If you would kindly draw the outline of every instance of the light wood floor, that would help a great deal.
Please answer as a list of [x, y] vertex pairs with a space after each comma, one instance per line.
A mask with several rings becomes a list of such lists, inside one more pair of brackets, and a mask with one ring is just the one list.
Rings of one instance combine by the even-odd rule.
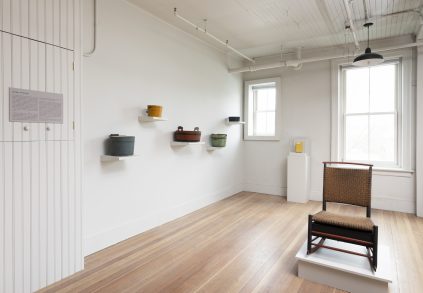
[[[307, 222], [307, 215], [321, 210], [321, 203], [315, 202], [300, 204], [287, 203], [285, 198], [260, 194], [243, 192], [209, 206], [176, 220], [136, 236], [87, 257], [85, 270], [43, 290], [43, 292], [287, 292], [343, 292], [338, 290], [307, 281], [297, 277], [295, 254], [306, 238]], [[390, 292], [423, 292], [423, 220], [410, 214], [373, 210], [373, 219], [379, 226], [380, 243], [389, 244], [393, 253], [396, 270], [393, 282], [390, 287]], [[329, 205], [329, 210], [350, 214], [356, 212], [355, 208]]]

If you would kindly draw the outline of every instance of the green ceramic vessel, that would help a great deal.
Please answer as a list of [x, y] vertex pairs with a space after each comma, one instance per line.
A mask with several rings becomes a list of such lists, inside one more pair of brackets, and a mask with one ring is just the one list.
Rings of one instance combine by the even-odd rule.
[[214, 147], [224, 147], [226, 146], [227, 134], [211, 134], [210, 136], [211, 146]]

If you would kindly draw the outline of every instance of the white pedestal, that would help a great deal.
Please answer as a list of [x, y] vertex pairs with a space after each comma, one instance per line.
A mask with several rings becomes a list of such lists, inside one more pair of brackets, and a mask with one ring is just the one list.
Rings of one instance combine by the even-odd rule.
[[310, 190], [310, 159], [308, 155], [304, 153], [290, 153], [288, 157], [287, 178], [287, 201], [293, 202], [304, 203], [308, 201], [309, 194]]
[[[298, 276], [305, 279], [333, 287], [353, 293], [371, 292], [376, 293], [389, 292], [388, 284], [392, 282], [393, 270], [393, 265], [390, 253], [389, 247], [379, 244], [378, 267], [376, 273], [371, 270], [369, 262], [367, 258], [326, 249], [322, 248], [310, 255], [306, 255], [306, 249], [307, 243], [305, 242], [296, 255], [298, 262]], [[356, 245], [329, 240], [325, 240], [325, 244], [343, 249], [353, 250], [361, 253], [365, 253], [365, 248]]]

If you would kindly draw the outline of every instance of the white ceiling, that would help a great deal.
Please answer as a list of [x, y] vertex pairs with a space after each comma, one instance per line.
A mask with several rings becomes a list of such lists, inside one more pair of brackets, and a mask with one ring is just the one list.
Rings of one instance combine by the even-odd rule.
[[[345, 26], [347, 18], [343, 0], [128, 0], [136, 5], [169, 23], [208, 42], [217, 47], [221, 46], [197, 31], [174, 16], [173, 9], [177, 7], [178, 13], [199, 26], [204, 27], [204, 19], [207, 19], [207, 30], [222, 40], [228, 40], [231, 46], [252, 57], [257, 57], [279, 53], [282, 45], [285, 49], [298, 47], [309, 48], [344, 45], [346, 37], [348, 42], [352, 42], [352, 36], [345, 33]], [[419, 14], [411, 12], [382, 17], [384, 15], [418, 8], [423, 5], [423, 0], [365, 0], [369, 16], [375, 24], [371, 29], [371, 39], [379, 39], [417, 33], [420, 23]], [[350, 5], [360, 41], [366, 40], [367, 33], [362, 26], [365, 16], [363, 0], [352, 0]]]

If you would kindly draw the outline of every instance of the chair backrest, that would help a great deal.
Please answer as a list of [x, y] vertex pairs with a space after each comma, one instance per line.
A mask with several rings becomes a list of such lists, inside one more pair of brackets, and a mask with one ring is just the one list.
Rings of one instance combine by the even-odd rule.
[[[324, 162], [323, 199], [323, 210], [326, 210], [326, 202], [332, 202], [341, 203], [365, 207], [367, 208], [367, 216], [370, 217], [371, 207], [371, 193], [372, 171], [373, 165], [367, 164], [340, 162]], [[331, 167], [328, 165], [336, 165], [360, 166], [360, 168]]]

